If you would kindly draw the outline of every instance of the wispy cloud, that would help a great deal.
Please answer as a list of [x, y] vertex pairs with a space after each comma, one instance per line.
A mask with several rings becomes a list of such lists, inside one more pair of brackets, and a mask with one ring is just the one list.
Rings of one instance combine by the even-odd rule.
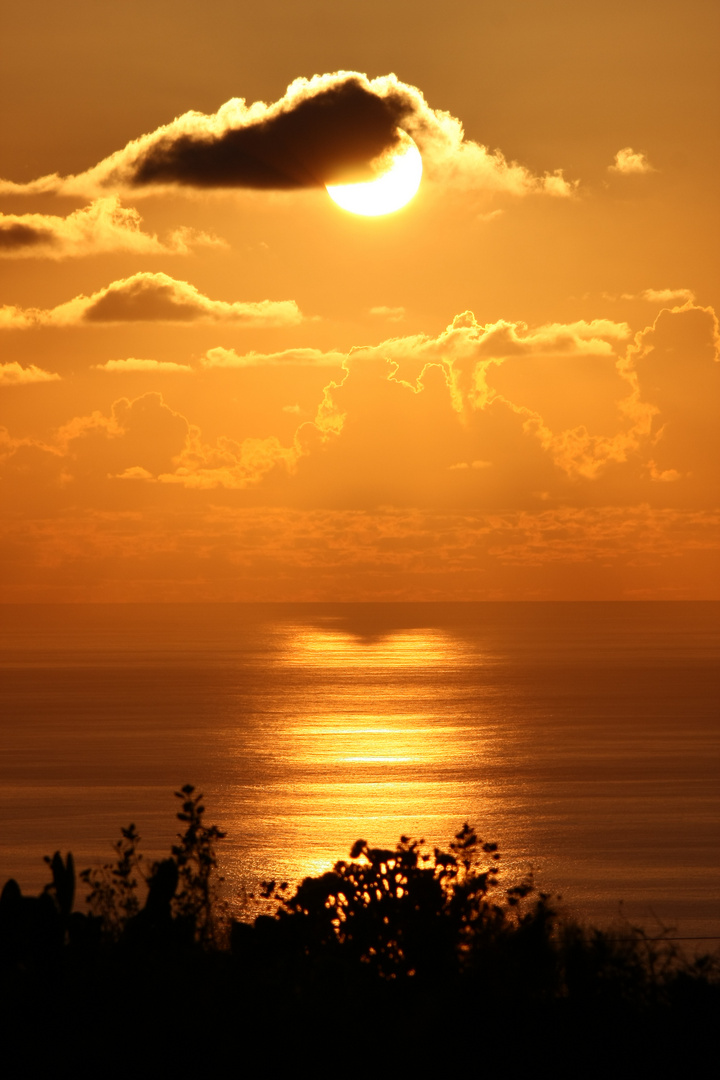
[[0, 308], [0, 328], [27, 328], [35, 326], [70, 326], [86, 324], [144, 322], [187, 323], [193, 322], [238, 323], [248, 326], [289, 326], [302, 322], [302, 316], [295, 301], [227, 302], [208, 298], [187, 282], [177, 280], [163, 273], [140, 272], [128, 278], [116, 281], [89, 296], [81, 295], [52, 309], [22, 308], [7, 306]]
[[0, 194], [57, 192], [95, 196], [107, 191], [152, 192], [162, 188], [294, 190], [372, 177], [371, 162], [398, 145], [398, 128], [413, 136], [422, 153], [426, 177], [471, 190], [506, 193], [518, 196], [539, 193], [563, 197], [571, 195], [577, 185], [566, 180], [559, 169], [539, 177], [517, 162], [508, 162], [502, 153], [465, 138], [462, 123], [447, 112], [430, 108], [420, 89], [402, 82], [393, 74], [372, 79], [361, 73], [343, 71], [294, 80], [280, 100], [272, 104], [231, 99], [212, 115], [192, 111], [127, 145], [85, 172], [74, 176], [49, 175], [23, 185], [0, 180]]
[[209, 234], [185, 227], [175, 230], [164, 243], [155, 235], [142, 232], [142, 218], [136, 209], [123, 207], [117, 195], [96, 199], [91, 205], [75, 211], [64, 217], [46, 214], [0, 215], [0, 257], [61, 259], [87, 256], [108, 252], [131, 252], [139, 255], [152, 254], [188, 254], [192, 247], [200, 245], [225, 246], [225, 242]]

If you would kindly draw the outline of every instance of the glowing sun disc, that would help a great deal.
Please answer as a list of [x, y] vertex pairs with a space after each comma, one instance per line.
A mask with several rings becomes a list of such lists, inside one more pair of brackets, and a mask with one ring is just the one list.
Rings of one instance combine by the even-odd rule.
[[422, 178], [422, 158], [414, 141], [405, 132], [401, 132], [400, 148], [388, 156], [388, 162], [382, 159], [377, 163], [382, 170], [376, 180], [357, 183], [326, 185], [327, 192], [337, 205], [352, 213], [365, 216], [379, 216], [398, 210], [409, 202], [417, 192]]

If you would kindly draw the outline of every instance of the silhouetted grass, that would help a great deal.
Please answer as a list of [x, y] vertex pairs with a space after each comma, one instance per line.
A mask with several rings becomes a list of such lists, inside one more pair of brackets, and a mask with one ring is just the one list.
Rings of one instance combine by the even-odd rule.
[[426, 851], [423, 844], [403, 836], [394, 849], [371, 848], [363, 839], [329, 872], [303, 881], [296, 889], [267, 881], [256, 899], [268, 910], [250, 923], [229, 919], [219, 900], [216, 846], [225, 836], [216, 826], [205, 826], [202, 797], [189, 784], [179, 791], [181, 832], [168, 857], [144, 872], [134, 825], [122, 830], [113, 863], [80, 873], [89, 912], [74, 911], [75, 872], [71, 855], [47, 859], [53, 879], [39, 897], [25, 897], [11, 879], [0, 897], [0, 1009], [7, 1025], [6, 1050], [27, 1063], [35, 1056], [56, 1067], [57, 1045], [76, 1047], [75, 1075], [126, 1075], [136, 1057], [147, 1071], [236, 1068], [250, 1060], [274, 1077], [285, 1066], [318, 1073], [386, 1076], [460, 1069], [473, 1075], [520, 1075], [539, 1069], [567, 1076], [658, 1076], [683, 1073], [709, 1049], [720, 1002], [718, 957], [687, 958], [669, 941], [630, 927], [622, 937], [563, 918], [531, 879], [501, 885], [500, 853], [466, 824], [445, 850]]

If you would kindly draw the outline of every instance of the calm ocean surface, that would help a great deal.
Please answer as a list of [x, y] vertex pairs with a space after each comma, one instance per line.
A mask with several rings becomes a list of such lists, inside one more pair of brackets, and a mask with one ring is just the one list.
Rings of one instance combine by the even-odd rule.
[[166, 853], [176, 830], [174, 789], [189, 781], [206, 793], [207, 820], [228, 830], [220, 857], [236, 911], [244, 894], [264, 878], [297, 879], [328, 867], [361, 836], [375, 845], [392, 845], [402, 833], [446, 843], [467, 818], [484, 839], [500, 842], [507, 883], [533, 866], [540, 888], [562, 894], [567, 907], [583, 918], [605, 922], [617, 917], [620, 900], [627, 916], [654, 928], [658, 919], [686, 935], [720, 935], [720, 605], [711, 603], [472, 603], [464, 604], [140, 605], [0, 605], [0, 882], [14, 875], [25, 890], [38, 890], [47, 878], [41, 856], [71, 849], [80, 867], [107, 860], [121, 825], [136, 822], [148, 858]]

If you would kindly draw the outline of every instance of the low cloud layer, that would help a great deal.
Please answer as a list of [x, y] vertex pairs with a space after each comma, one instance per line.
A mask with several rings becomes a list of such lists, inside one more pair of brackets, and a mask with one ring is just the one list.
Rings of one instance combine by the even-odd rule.
[[426, 176], [461, 188], [525, 195], [536, 192], [565, 197], [573, 193], [574, 185], [564, 180], [561, 170], [539, 177], [517, 163], [506, 161], [502, 153], [465, 139], [461, 122], [446, 112], [430, 108], [420, 90], [390, 75], [372, 79], [357, 72], [339, 72], [294, 80], [281, 100], [271, 104], [231, 99], [213, 115], [191, 112], [132, 142], [84, 173], [68, 177], [50, 175], [24, 185], [0, 180], [0, 194], [25, 193], [100, 194], [109, 190], [151, 193], [159, 188], [289, 190], [321, 187], [327, 183], [363, 180], [374, 177], [371, 162], [398, 147], [398, 128], [410, 133], [422, 152]]
[[[49, 521], [0, 518], [0, 582], [7, 601], [165, 602], [170, 598], [197, 601], [525, 600], [690, 599], [717, 598], [719, 514], [647, 507], [549, 508], [540, 511], [436, 513], [387, 508], [373, 515], [351, 510], [300, 511], [276, 507], [205, 506], [199, 513], [197, 495], [187, 510], [147, 507], [142, 514], [85, 509]], [[126, 491], [142, 490], [142, 484], [125, 483]], [[85, 573], [77, 572], [79, 551]]]
[[136, 209], [122, 207], [117, 196], [96, 199], [91, 205], [73, 212], [66, 217], [44, 214], [0, 215], [0, 258], [44, 258], [61, 259], [86, 256], [110, 252], [130, 252], [138, 255], [187, 254], [193, 246], [225, 246], [223, 241], [207, 233], [187, 228], [181, 228], [172, 232], [165, 243], [156, 236], [142, 231], [142, 218]]
[[291, 326], [303, 320], [295, 301], [227, 302], [208, 298], [187, 282], [176, 280], [163, 273], [140, 272], [128, 278], [116, 281], [89, 296], [81, 295], [52, 309], [20, 308], [6, 305], [0, 309], [0, 328], [21, 329], [39, 326], [72, 326], [89, 324], [143, 322], [182, 323], [198, 322], [217, 323], [237, 323], [247, 326]]

